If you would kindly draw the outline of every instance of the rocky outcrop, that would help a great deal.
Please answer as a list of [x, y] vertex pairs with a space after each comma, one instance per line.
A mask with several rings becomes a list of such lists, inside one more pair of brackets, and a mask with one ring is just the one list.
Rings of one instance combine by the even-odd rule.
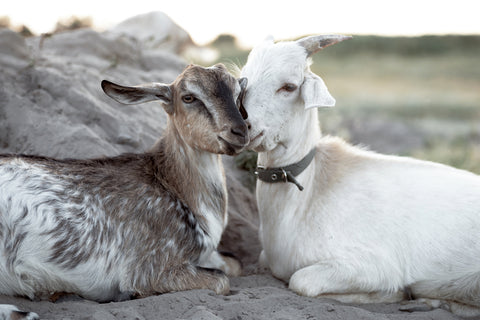
[[143, 49], [160, 49], [178, 53], [182, 51], [188, 46], [193, 44], [193, 41], [188, 33], [174, 22], [163, 12], [152, 12], [132, 17], [122, 22], [110, 30], [108, 31], [115, 35], [123, 35], [139, 40]]

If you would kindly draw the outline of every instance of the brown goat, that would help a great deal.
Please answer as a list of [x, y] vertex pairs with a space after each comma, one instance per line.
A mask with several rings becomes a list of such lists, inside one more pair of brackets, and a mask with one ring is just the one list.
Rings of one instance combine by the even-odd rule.
[[44, 297], [56, 292], [69, 292], [98, 301], [121, 300], [133, 294], [142, 296], [165, 292], [204, 288], [223, 294], [229, 292], [229, 281], [225, 274], [238, 275], [241, 268], [237, 260], [219, 254], [216, 249], [227, 222], [227, 194], [225, 176], [219, 154], [235, 155], [249, 142], [246, 126], [235, 102], [241, 90], [239, 82], [220, 65], [207, 68], [191, 65], [170, 85], [156, 83], [127, 88], [103, 80], [102, 87], [107, 95], [122, 103], [133, 104], [159, 99], [168, 115], [168, 125], [163, 135], [150, 151], [140, 154], [126, 154], [111, 158], [84, 160], [60, 160], [36, 156], [0, 155], [0, 256], [6, 257], [0, 261], [0, 294]]

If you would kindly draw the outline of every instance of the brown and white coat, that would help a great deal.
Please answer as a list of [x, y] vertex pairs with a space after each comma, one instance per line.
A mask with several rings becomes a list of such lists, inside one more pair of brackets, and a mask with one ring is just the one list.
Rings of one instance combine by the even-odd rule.
[[168, 115], [168, 124], [163, 136], [150, 151], [140, 154], [126, 154], [111, 158], [83, 160], [70, 159], [60, 160], [36, 156], [14, 155], [0, 155], [0, 294], [44, 297], [56, 292], [71, 292], [96, 301], [122, 300], [134, 294], [143, 296], [158, 293], [199, 288], [208, 288], [222, 295], [229, 291], [229, 281], [224, 273], [238, 275], [241, 269], [237, 260], [220, 255], [216, 250], [227, 221], [227, 196], [225, 176], [219, 154], [235, 154], [248, 143], [247, 129], [236, 105], [236, 99], [241, 89], [239, 83], [220, 65], [208, 68], [190, 66], [170, 85], [156, 83], [132, 87], [124, 87], [105, 81], [101, 84], [105, 92], [117, 101], [133, 104], [159, 99]]

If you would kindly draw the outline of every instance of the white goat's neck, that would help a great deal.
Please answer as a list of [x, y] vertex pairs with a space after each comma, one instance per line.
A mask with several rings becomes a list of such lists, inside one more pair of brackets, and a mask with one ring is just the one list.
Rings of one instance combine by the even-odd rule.
[[284, 136], [289, 138], [288, 140], [281, 141], [273, 150], [265, 152], [260, 152], [258, 156], [258, 165], [266, 167], [277, 167], [286, 166], [298, 162], [309, 153], [312, 148], [314, 148], [321, 136], [320, 126], [318, 120], [318, 112], [316, 108], [305, 110], [302, 109], [297, 116], [293, 117], [284, 130], [289, 131]]

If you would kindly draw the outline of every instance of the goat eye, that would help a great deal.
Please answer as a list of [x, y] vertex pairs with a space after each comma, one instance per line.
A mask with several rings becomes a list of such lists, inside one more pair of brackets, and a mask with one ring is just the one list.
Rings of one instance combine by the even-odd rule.
[[191, 103], [195, 101], [196, 100], [194, 96], [192, 95], [186, 95], [182, 97], [182, 101], [185, 103]]
[[278, 91], [278, 92], [281, 91], [292, 92], [296, 90], [297, 88], [298, 87], [294, 84], [290, 83], [287, 83], [283, 85]]

